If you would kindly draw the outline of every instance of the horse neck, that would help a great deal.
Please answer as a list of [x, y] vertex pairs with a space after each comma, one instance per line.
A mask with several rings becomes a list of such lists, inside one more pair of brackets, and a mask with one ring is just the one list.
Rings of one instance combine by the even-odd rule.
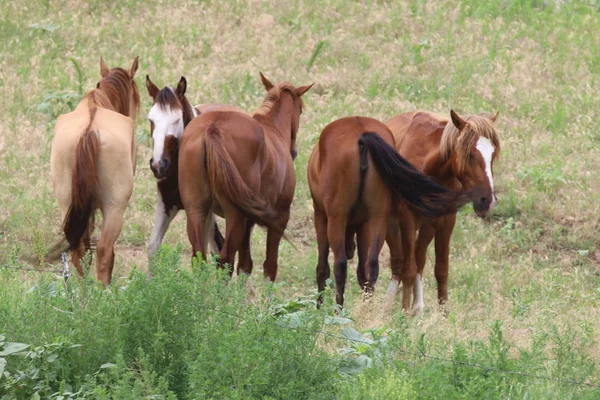
[[191, 121], [194, 118], [199, 114], [196, 108], [192, 106], [190, 102], [188, 101], [187, 97], [183, 96], [183, 97], [179, 99], [182, 105], [182, 115], [184, 130]]
[[293, 106], [293, 99], [291, 95], [284, 90], [280, 95], [279, 99], [265, 116], [268, 119], [272, 122], [279, 134], [279, 135], [284, 141], [286, 145], [291, 145], [292, 137], [292, 128]]
[[445, 186], [453, 188], [457, 186], [458, 180], [458, 175], [456, 177], [454, 165], [456, 161], [454, 151], [451, 155], [449, 159], [444, 159], [442, 157], [438, 140], [432, 151], [426, 156], [423, 170], [425, 174], [433, 178]]

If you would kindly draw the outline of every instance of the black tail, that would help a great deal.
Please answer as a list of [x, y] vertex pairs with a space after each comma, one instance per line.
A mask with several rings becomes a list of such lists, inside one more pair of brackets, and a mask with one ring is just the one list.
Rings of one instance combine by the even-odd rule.
[[366, 172], [367, 164], [366, 152], [371, 155], [371, 159], [384, 182], [394, 194], [406, 202], [411, 209], [422, 216], [433, 218], [453, 213], [460, 207], [468, 202], [468, 196], [464, 193], [456, 192], [446, 188], [421, 172], [399, 154], [376, 133], [368, 132], [362, 135], [358, 142], [360, 151], [361, 163], [361, 179]]

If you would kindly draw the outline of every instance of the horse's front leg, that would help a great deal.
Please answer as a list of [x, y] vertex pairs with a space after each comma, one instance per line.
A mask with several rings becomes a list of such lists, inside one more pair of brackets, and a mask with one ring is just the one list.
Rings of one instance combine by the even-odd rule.
[[171, 222], [178, 212], [178, 208], [174, 207], [167, 211], [160, 195], [159, 194], [155, 210], [155, 217], [153, 229], [148, 246], [148, 257], [150, 261], [162, 242]]

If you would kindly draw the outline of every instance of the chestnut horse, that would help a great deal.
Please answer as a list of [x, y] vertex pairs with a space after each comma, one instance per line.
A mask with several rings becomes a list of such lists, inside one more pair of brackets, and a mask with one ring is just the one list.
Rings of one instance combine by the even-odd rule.
[[102, 58], [100, 62], [101, 78], [96, 89], [87, 93], [74, 111], [60, 116], [56, 123], [51, 153], [51, 180], [64, 220], [63, 230], [69, 245], [73, 262], [79, 273], [83, 274], [80, 260], [90, 247], [90, 239], [94, 226], [94, 214], [97, 209], [101, 210], [103, 217], [103, 226], [97, 246], [97, 277], [105, 285], [110, 284], [114, 262], [114, 245], [122, 229], [123, 216], [132, 192], [135, 167], [134, 121], [139, 107], [139, 91], [133, 78], [138, 68], [138, 56], [130, 69], [114, 68], [109, 70]]
[[[236, 107], [218, 104], [205, 104], [192, 107], [186, 96], [187, 80], [182, 76], [176, 88], [166, 87], [159, 89], [150, 79], [147, 74], [146, 85], [149, 95], [154, 101], [148, 115], [153, 143], [153, 154], [150, 160], [150, 167], [157, 181], [158, 196], [155, 211], [155, 221], [148, 247], [149, 261], [160, 245], [172, 220], [183, 207], [179, 193], [178, 174], [178, 161], [179, 143], [184, 130], [191, 120], [201, 113], [218, 110], [223, 111], [234, 111], [244, 113], [244, 111]], [[215, 218], [211, 215], [214, 232], [209, 233], [210, 243], [213, 251], [218, 252], [222, 248], [223, 238], [217, 226]]]
[[278, 267], [277, 261], [279, 245], [288, 222], [296, 181], [293, 160], [296, 154], [296, 137], [303, 106], [302, 96], [311, 86], [295, 87], [289, 83], [273, 84], [261, 74], [262, 82], [268, 93], [261, 107], [252, 117], [241, 113], [217, 111], [201, 114], [190, 123], [184, 132], [180, 147], [179, 162], [179, 182], [182, 201], [187, 217], [187, 228], [194, 255], [201, 251], [202, 258], [206, 259], [205, 235], [210, 227], [210, 213], [214, 212], [226, 219], [226, 234], [219, 261], [220, 266], [228, 265], [231, 274], [235, 256], [239, 249], [238, 273], [250, 274], [253, 266], [250, 251], [250, 236], [254, 223], [267, 227], [267, 249], [263, 275], [270, 281], [275, 281]]
[[[366, 117], [348, 117], [334, 121], [325, 127], [310, 158], [308, 166], [308, 180], [314, 207], [314, 219], [318, 244], [318, 264], [316, 270], [318, 291], [322, 292], [330, 275], [328, 260], [329, 248], [333, 251], [335, 261], [334, 270], [337, 291], [336, 300], [339, 305], [343, 305], [347, 270], [347, 259], [353, 256], [353, 236], [356, 231], [358, 258], [357, 276], [360, 287], [368, 293], [373, 291], [379, 272], [378, 256], [385, 240], [388, 220], [394, 220], [398, 207], [398, 199], [402, 199], [416, 214], [432, 217], [438, 217], [455, 211], [464, 196], [440, 185], [416, 169], [398, 154], [394, 148], [395, 142], [392, 133], [382, 122]], [[320, 295], [319, 304], [323, 301]]]
[[[473, 190], [473, 207], [478, 216], [485, 217], [496, 203], [493, 178], [493, 167], [500, 151], [499, 137], [493, 125], [499, 113], [491, 117], [480, 115], [461, 117], [453, 111], [450, 112], [450, 120], [428, 112], [416, 111], [395, 116], [386, 123], [395, 137], [397, 151], [420, 170], [450, 190]], [[456, 213], [437, 218], [422, 218], [401, 204], [400, 217], [404, 224], [401, 234], [402, 246], [399, 240], [398, 227], [391, 224], [388, 233], [388, 241], [391, 257], [392, 279], [388, 291], [389, 300], [393, 302], [398, 290], [400, 278], [403, 284], [403, 297], [402, 304], [405, 311], [410, 310], [410, 298], [414, 288], [413, 313], [421, 314], [424, 308], [422, 280], [427, 248], [435, 237], [435, 275], [438, 285], [438, 300], [441, 306], [448, 300], [447, 287], [449, 263], [449, 245], [456, 219]]]

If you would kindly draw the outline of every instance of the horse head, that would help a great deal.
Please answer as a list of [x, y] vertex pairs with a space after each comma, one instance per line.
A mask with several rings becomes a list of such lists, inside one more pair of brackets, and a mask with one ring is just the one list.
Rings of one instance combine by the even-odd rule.
[[146, 75], [146, 84], [148, 93], [153, 100], [153, 104], [148, 115], [153, 143], [153, 154], [150, 160], [150, 168], [157, 179], [163, 179], [169, 175], [173, 169], [172, 167], [177, 161], [178, 145], [185, 127], [195, 115], [192, 107], [185, 96], [187, 85], [186, 79], [182, 76], [176, 88], [166, 87], [160, 90]]
[[441, 148], [442, 155], [451, 161], [453, 175], [461, 184], [464, 190], [472, 192], [472, 199], [474, 210], [479, 217], [485, 217], [493, 208], [497, 202], [494, 184], [493, 166], [500, 153], [499, 137], [494, 127], [494, 123], [497, 118], [498, 113], [490, 117], [481, 115], [474, 115], [463, 118], [451, 109], [451, 123], [447, 124], [442, 137]]

